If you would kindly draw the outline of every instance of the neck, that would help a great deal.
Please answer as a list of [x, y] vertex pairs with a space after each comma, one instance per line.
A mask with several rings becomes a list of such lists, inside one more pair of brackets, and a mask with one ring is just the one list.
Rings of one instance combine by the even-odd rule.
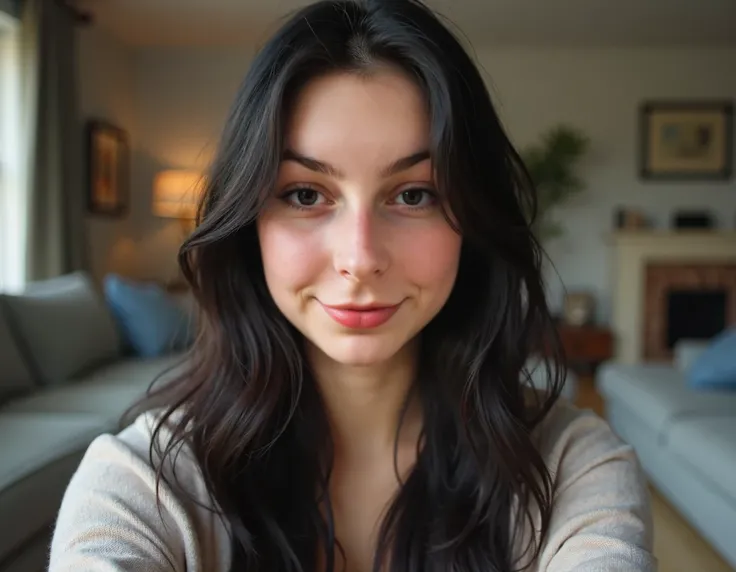
[[406, 402], [415, 378], [417, 362], [417, 342], [411, 342], [388, 361], [368, 366], [354, 366], [337, 363], [313, 346], [309, 351], [309, 360], [325, 406], [335, 448], [335, 457], [345, 462], [362, 461], [368, 462], [393, 453], [403, 409], [406, 407], [398, 443], [415, 446], [421, 429], [421, 415], [416, 398], [412, 397], [407, 407]]

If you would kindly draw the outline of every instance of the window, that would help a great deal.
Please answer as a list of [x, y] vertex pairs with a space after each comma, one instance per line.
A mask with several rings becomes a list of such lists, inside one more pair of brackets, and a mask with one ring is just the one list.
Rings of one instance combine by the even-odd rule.
[[25, 275], [25, 264], [24, 260], [25, 242], [26, 201], [22, 179], [24, 149], [25, 145], [22, 135], [22, 124], [20, 103], [21, 87], [19, 32], [18, 22], [0, 11], [0, 291], [13, 291], [22, 288]]

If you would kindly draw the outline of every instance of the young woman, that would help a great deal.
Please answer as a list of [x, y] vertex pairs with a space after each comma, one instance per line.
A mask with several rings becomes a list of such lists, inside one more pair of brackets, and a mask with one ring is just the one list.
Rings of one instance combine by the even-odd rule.
[[197, 229], [183, 247], [180, 262], [201, 310], [199, 336], [178, 380], [154, 396], [157, 404], [119, 434], [100, 436], [90, 447], [64, 497], [51, 549], [50, 571], [243, 572], [314, 571], [369, 572], [654, 571], [651, 525], [645, 484], [632, 449], [619, 441], [600, 418], [557, 400], [563, 373], [552, 369], [548, 392], [533, 391], [524, 364], [538, 351], [557, 347], [540, 274], [540, 249], [529, 229], [535, 196], [523, 166], [500, 125], [481, 76], [461, 45], [430, 11], [416, 0], [326, 0], [303, 9], [278, 31], [253, 62], [230, 115], [210, 173]]

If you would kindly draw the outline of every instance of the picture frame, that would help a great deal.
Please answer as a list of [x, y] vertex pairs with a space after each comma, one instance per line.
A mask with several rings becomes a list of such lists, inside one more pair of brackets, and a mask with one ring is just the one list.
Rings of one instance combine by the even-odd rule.
[[93, 214], [114, 217], [120, 217], [127, 213], [129, 207], [130, 189], [130, 155], [128, 134], [122, 129], [109, 123], [98, 120], [89, 120], [86, 127], [87, 151], [87, 193], [88, 211]]
[[643, 179], [656, 180], [727, 180], [731, 178], [733, 166], [733, 102], [725, 100], [711, 101], [650, 101], [643, 104], [640, 111], [640, 174]]

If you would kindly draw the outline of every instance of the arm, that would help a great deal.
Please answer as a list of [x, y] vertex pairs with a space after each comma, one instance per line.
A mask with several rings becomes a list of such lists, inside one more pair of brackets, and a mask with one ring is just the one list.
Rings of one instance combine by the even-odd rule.
[[564, 429], [552, 432], [560, 435], [550, 457], [557, 487], [550, 532], [539, 559], [539, 572], [654, 572], [658, 567], [652, 553], [653, 529], [649, 496], [646, 481], [632, 447], [623, 443], [612, 431], [606, 422], [590, 413], [577, 411], [565, 407], [557, 422]]
[[155, 472], [148, 462], [122, 441], [110, 435], [104, 435], [97, 438], [89, 447], [63, 498], [51, 546], [49, 572], [180, 572], [200, 570], [196, 563], [197, 554], [189, 554], [188, 536], [194, 528], [185, 511], [165, 483], [161, 483], [161, 511], [157, 507], [155, 492]]

